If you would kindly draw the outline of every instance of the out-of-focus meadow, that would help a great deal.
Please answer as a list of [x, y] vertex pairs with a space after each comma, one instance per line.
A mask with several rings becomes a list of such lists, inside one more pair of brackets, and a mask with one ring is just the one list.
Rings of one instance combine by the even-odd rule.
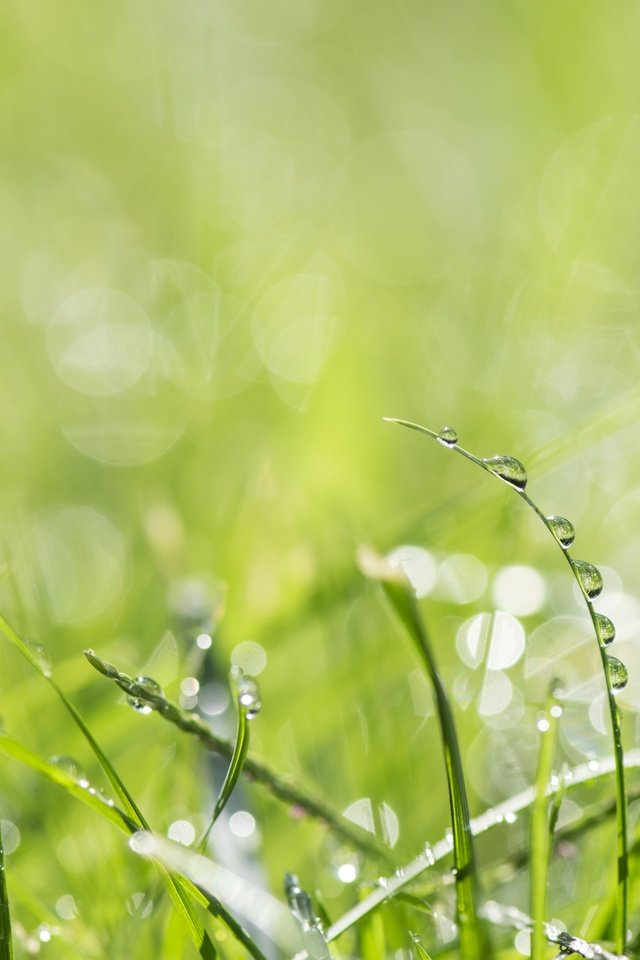
[[[335, 0], [187, 0], [183, 3], [21, 0], [0, 12], [1, 260], [0, 520], [4, 569], [0, 610], [24, 635], [48, 647], [57, 681], [73, 698], [157, 830], [183, 840], [201, 829], [214, 797], [214, 774], [203, 752], [155, 716], [137, 715], [80, 655], [88, 645], [132, 674], [149, 674], [226, 735], [234, 729], [225, 676], [232, 661], [258, 677], [264, 708], [251, 727], [253, 751], [374, 831], [399, 866], [448, 827], [446, 794], [433, 704], [414, 653], [378, 593], [356, 570], [358, 545], [405, 549], [458, 718], [474, 814], [530, 784], [535, 766], [537, 707], [552, 675], [564, 676], [567, 702], [560, 740], [568, 763], [597, 762], [610, 752], [598, 655], [564, 564], [512, 492], [436, 445], [382, 421], [384, 415], [455, 428], [477, 455], [514, 454], [528, 466], [532, 494], [547, 513], [569, 515], [577, 530], [575, 555], [599, 564], [606, 578], [601, 608], [617, 624], [616, 654], [629, 666], [630, 682], [620, 697], [629, 747], [634, 744], [640, 711], [639, 570], [640, 142], [638, 117], [640, 6], [637, 2], [339, 2]], [[118, 836], [52, 786], [4, 759], [0, 768], [12, 910], [24, 950], [54, 957], [157, 956], [160, 933], [151, 874]], [[296, 871], [334, 919], [383, 868], [362, 862], [313, 823], [249, 785], [234, 803], [244, 818], [222, 820], [213, 833], [214, 854], [279, 893], [284, 870]], [[1, 711], [6, 730], [44, 755], [73, 755], [97, 783], [100, 776], [64, 709], [9, 647], [2, 649]], [[558, 916], [580, 929], [590, 898], [612, 885], [611, 824], [577, 843], [551, 870], [551, 903]], [[389, 951], [406, 950], [408, 928], [444, 946], [451, 938], [443, 902], [439, 919], [387, 912]], [[526, 825], [515, 824], [479, 850], [481, 864], [507, 864], [526, 843]], [[526, 907], [526, 875], [514, 868], [505, 891], [495, 870], [489, 883], [497, 898]], [[580, 816], [581, 797], [563, 805], [564, 823]]]

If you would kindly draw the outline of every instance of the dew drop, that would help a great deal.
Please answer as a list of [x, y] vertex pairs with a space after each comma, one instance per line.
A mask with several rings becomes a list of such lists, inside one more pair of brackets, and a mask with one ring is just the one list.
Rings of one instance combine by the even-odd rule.
[[614, 640], [616, 632], [613, 622], [606, 616], [597, 612], [595, 617], [600, 641], [605, 645], [609, 644]]
[[27, 642], [28, 649], [36, 664], [45, 676], [50, 677], [52, 673], [51, 662], [49, 655], [45, 647], [38, 643], [30, 641]]
[[618, 691], [623, 689], [626, 685], [628, 681], [628, 672], [626, 667], [621, 661], [614, 657], [608, 655], [607, 660], [607, 669], [610, 683], [613, 690]]
[[[135, 677], [135, 683], [146, 693], [155, 697], [163, 697], [163, 692], [161, 686], [153, 678], [144, 676]], [[143, 715], [148, 715], [153, 711], [154, 707], [146, 699], [132, 695], [128, 695], [126, 699], [128, 704], [135, 710]]]
[[444, 446], [453, 447], [458, 443], [458, 435], [454, 428], [445, 425], [438, 433], [438, 439]]
[[49, 758], [49, 762], [63, 771], [78, 782], [86, 780], [86, 775], [79, 763], [72, 757], [64, 755], [56, 755]]
[[256, 681], [250, 678], [242, 678], [238, 683], [238, 700], [240, 705], [245, 709], [247, 719], [250, 720], [256, 717], [260, 711], [262, 706], [260, 699], [259, 690]]
[[510, 485], [519, 490], [524, 490], [527, 482], [527, 474], [525, 468], [521, 462], [514, 458], [506, 456], [495, 456], [497, 457], [487, 458], [482, 461], [492, 473]]
[[594, 599], [600, 594], [603, 588], [603, 582], [601, 574], [596, 567], [589, 563], [584, 561], [571, 561], [574, 570], [577, 576], [583, 592], [588, 599]]
[[573, 542], [575, 537], [575, 531], [571, 522], [566, 518], [559, 516], [550, 516], [545, 519], [548, 526], [558, 543], [566, 550]]

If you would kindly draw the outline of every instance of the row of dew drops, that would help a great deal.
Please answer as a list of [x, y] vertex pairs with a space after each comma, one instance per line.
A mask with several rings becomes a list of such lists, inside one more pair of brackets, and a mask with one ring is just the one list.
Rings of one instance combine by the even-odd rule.
[[[525, 490], [527, 482], [527, 473], [523, 464], [515, 458], [507, 456], [496, 456], [480, 460], [486, 469], [521, 493]], [[590, 608], [594, 599], [598, 597], [603, 588], [603, 579], [598, 569], [589, 562], [570, 559], [571, 565]], [[574, 541], [575, 533], [572, 523], [566, 518], [559, 516], [547, 516], [545, 521], [548, 528], [562, 549], [566, 551]], [[607, 654], [606, 661], [608, 676], [611, 687], [614, 691], [621, 691], [628, 683], [628, 672], [626, 666], [617, 658]], [[604, 614], [594, 612], [594, 619], [599, 642], [604, 648], [613, 642], [616, 633], [614, 623]], [[458, 443], [458, 434], [452, 427], [446, 426], [439, 431], [437, 438], [445, 447], [454, 448]]]

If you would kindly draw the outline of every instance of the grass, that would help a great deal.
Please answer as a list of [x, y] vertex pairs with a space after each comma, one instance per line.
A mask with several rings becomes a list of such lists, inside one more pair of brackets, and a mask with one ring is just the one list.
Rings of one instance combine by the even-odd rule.
[[[62, 789], [70, 802], [79, 802], [101, 819], [127, 834], [132, 853], [154, 864], [161, 884], [191, 940], [193, 951], [204, 958], [248, 956], [261, 960], [274, 956], [318, 960], [351, 955], [370, 960], [389, 951], [387, 911], [393, 906], [409, 948], [418, 959], [455, 952], [463, 960], [510, 956], [504, 942], [506, 930], [530, 931], [532, 960], [544, 960], [551, 945], [586, 958], [615, 956], [605, 945], [562, 930], [550, 921], [549, 879], [555, 847], [569, 836], [581, 842], [615, 815], [619, 847], [613, 930], [617, 957], [625, 953], [629, 859], [627, 847], [626, 795], [620, 719], [614, 697], [625, 677], [604, 652], [615, 632], [609, 620], [594, 610], [592, 602], [602, 586], [597, 570], [570, 557], [573, 529], [564, 518], [545, 517], [525, 491], [526, 479], [521, 463], [510, 458], [479, 459], [461, 447], [452, 431], [443, 435], [404, 421], [396, 421], [437, 439], [514, 488], [555, 537], [583, 593], [600, 650], [614, 726], [612, 762], [596, 770], [591, 762], [556, 775], [558, 733], [562, 726], [562, 691], [555, 682], [538, 725], [540, 741], [534, 785], [473, 819], [470, 814], [464, 755], [450, 698], [413, 586], [397, 562], [362, 551], [359, 564], [367, 575], [381, 582], [392, 608], [414, 645], [433, 692], [449, 800], [451, 832], [380, 882], [333, 920], [292, 875], [285, 884], [290, 913], [280, 899], [216, 862], [215, 826], [246, 778], [259, 781], [277, 803], [293, 804], [373, 865], [385, 864], [391, 853], [368, 831], [356, 826], [306, 789], [249, 754], [250, 724], [261, 708], [257, 683], [234, 666], [231, 673], [237, 728], [234, 740], [221, 739], [204, 720], [168, 698], [153, 676], [132, 677], [91, 650], [84, 651], [88, 664], [117, 686], [140, 715], [156, 714], [179, 732], [226, 759], [227, 765], [211, 814], [193, 851], [171, 842], [152, 829], [134, 797], [79, 712], [53, 676], [44, 649], [26, 641], [4, 618], [0, 618], [0, 630], [59, 699], [107, 778], [115, 799], [108, 798], [63, 758], [46, 759], [15, 738], [0, 734], [0, 752]], [[529, 848], [499, 864], [478, 866], [474, 839], [514, 828], [530, 808]], [[568, 827], [557, 827], [563, 803], [587, 783], [603, 782], [613, 772], [615, 801], [603, 801]], [[456, 939], [453, 947], [413, 933], [410, 916], [437, 917], [439, 899], [449, 890], [454, 892]], [[488, 898], [485, 889], [499, 886], [498, 875], [506, 869], [516, 872], [529, 863], [530, 914]], [[2, 867], [2, 957], [12, 957], [12, 935], [4, 863]], [[164, 948], [174, 950], [180, 941], [170, 923], [163, 936]], [[339, 946], [350, 929], [357, 935], [351, 947]], [[625, 759], [631, 768], [640, 763], [634, 752]], [[451, 871], [441, 867], [451, 857]]]

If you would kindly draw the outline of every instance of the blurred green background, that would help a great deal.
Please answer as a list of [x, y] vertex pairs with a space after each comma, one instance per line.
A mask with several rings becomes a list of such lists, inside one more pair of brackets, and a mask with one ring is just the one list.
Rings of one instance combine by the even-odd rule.
[[[1, 431], [0, 515], [4, 569], [0, 608], [19, 630], [49, 649], [58, 681], [74, 698], [159, 832], [184, 819], [197, 825], [213, 799], [212, 773], [203, 754], [155, 717], [138, 717], [80, 656], [88, 645], [133, 674], [151, 673], [222, 732], [233, 730], [223, 685], [231, 658], [259, 676], [265, 709], [252, 726], [253, 750], [376, 830], [398, 865], [444, 833], [448, 819], [438, 736], [430, 696], [411, 647], [354, 561], [358, 545], [418, 548], [401, 554], [421, 584], [425, 612], [459, 718], [474, 814], [529, 784], [535, 764], [537, 707], [547, 680], [557, 672], [568, 679], [562, 750], [573, 764], [609, 753], [596, 651], [561, 557], [512, 492], [433, 443], [381, 421], [385, 415], [456, 427], [463, 443], [481, 457], [506, 452], [526, 462], [532, 495], [546, 512], [569, 515], [578, 530], [575, 555], [604, 567], [603, 609], [617, 622], [616, 653], [631, 669], [622, 699], [628, 745], [634, 745], [640, 698], [638, 529], [640, 228], [639, 3], [579, 1], [347, 3], [334, 0], [20, 1], [0, 11]], [[23, 950], [58, 956], [157, 956], [163, 918], [130, 899], [151, 888], [151, 873], [90, 813], [7, 761], [2, 764], [3, 815], [23, 837], [9, 860], [10, 887]], [[319, 828], [251, 789], [237, 801], [259, 824], [247, 838], [222, 823], [213, 849], [279, 893], [282, 873], [293, 869], [336, 917], [383, 867], [354, 861]], [[45, 755], [73, 754], [99, 779], [66, 714], [12, 650], [2, 650], [2, 711], [6, 730]], [[607, 889], [612, 834], [607, 827], [554, 867], [552, 890], [561, 916], [579, 928], [593, 898]], [[403, 956], [409, 927], [446, 946], [447, 930], [388, 911], [390, 955]], [[487, 862], [505, 862], [524, 842], [517, 826], [482, 853]], [[526, 905], [526, 880], [518, 872], [501, 899]], [[179, 686], [192, 673], [201, 681], [200, 701]], [[36, 930], [48, 917], [56, 936], [42, 944]], [[193, 643], [201, 630], [214, 636], [210, 652]], [[605, 863], [596, 890], [588, 859]]]

